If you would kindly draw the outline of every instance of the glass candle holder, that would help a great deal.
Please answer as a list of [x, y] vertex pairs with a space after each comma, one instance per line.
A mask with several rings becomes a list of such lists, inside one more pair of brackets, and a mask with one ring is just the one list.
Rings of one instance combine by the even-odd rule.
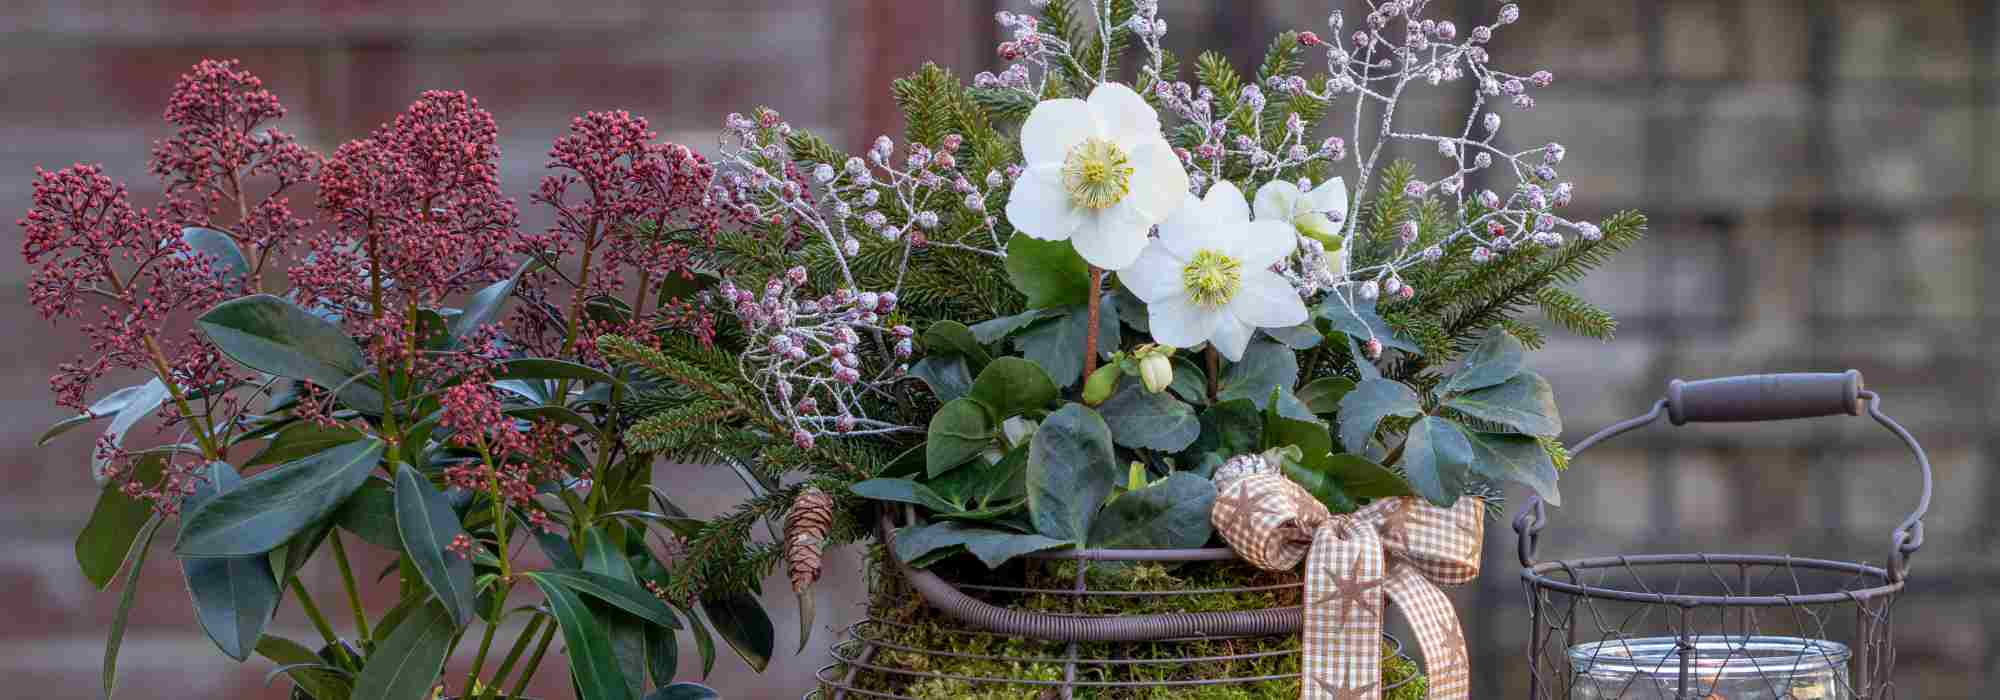
[[1678, 638], [1666, 637], [1609, 640], [1576, 645], [1569, 650], [1572, 673], [1571, 698], [1579, 700], [1852, 700], [1848, 669], [1849, 647], [1832, 641], [1770, 636], [1697, 636], [1686, 653], [1686, 688], [1682, 688], [1683, 652]]

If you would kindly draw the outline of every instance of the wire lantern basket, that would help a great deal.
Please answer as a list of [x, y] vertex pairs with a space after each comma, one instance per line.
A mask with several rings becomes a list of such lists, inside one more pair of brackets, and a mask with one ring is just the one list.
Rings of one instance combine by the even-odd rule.
[[[1092, 570], [1145, 564], [1202, 566], [1240, 562], [1231, 548], [1210, 547], [1187, 549], [1071, 549], [1023, 555], [1029, 565], [1065, 564], [1075, 569], [1062, 587], [992, 581], [955, 581], [925, 569], [912, 568], [888, 554], [885, 561], [913, 601], [876, 601], [866, 618], [848, 627], [831, 648], [833, 662], [817, 670], [820, 688], [805, 697], [820, 700], [875, 698], [912, 700], [918, 696], [902, 689], [929, 685], [931, 698], [943, 687], [950, 696], [1052, 699], [1127, 697], [1180, 697], [1183, 693], [1227, 687], [1250, 688], [1289, 684], [1295, 698], [1299, 675], [1293, 662], [1288, 672], [1270, 672], [1300, 654], [1297, 644], [1268, 644], [1275, 636], [1298, 636], [1302, 623], [1303, 581], [1295, 575], [1247, 585], [1132, 589], [1094, 587]], [[1214, 611], [1141, 614], [1102, 614], [1132, 599], [1184, 600], [1194, 596], [1235, 596], [1288, 603], [1274, 607]], [[951, 623], [916, 632], [918, 626], [883, 614], [896, 603], [920, 605]], [[1396, 638], [1384, 633], [1385, 653], [1413, 673], [1384, 686], [1384, 694], [1422, 679]], [[1068, 612], [1028, 608], [1026, 600], [1063, 600]], [[893, 545], [893, 524], [885, 513], [879, 529], [884, 546]], [[942, 670], [967, 666], [1005, 672], [976, 673]], [[1187, 668], [1216, 669], [1198, 677], [1188, 677]]]
[[1575, 446], [1575, 456], [1608, 439], [1664, 419], [1677, 426], [1692, 422], [1747, 422], [1867, 414], [1908, 447], [1921, 471], [1922, 487], [1916, 508], [1892, 530], [1884, 565], [1778, 555], [1698, 553], [1605, 556], [1538, 562], [1537, 547], [1548, 514], [1539, 499], [1531, 499], [1514, 523], [1532, 621], [1527, 653], [1531, 664], [1530, 695], [1534, 700], [1627, 698], [1635, 700], [1876, 700], [1896, 697], [1891, 676], [1896, 656], [1890, 637], [1893, 605], [1904, 589], [1911, 558], [1923, 544], [1923, 518], [1931, 501], [1932, 473], [1926, 454], [1912, 435], [1880, 410], [1880, 396], [1864, 388], [1859, 372], [1755, 375], [1670, 383], [1667, 394], [1644, 415], [1609, 426]]

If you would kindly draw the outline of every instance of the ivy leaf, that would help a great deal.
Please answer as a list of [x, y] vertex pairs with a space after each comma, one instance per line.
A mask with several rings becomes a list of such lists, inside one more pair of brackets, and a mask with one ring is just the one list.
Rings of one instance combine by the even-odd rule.
[[1558, 484], [1558, 472], [1548, 452], [1537, 439], [1528, 436], [1490, 433], [1472, 433], [1471, 438], [1474, 460], [1471, 466], [1473, 471], [1492, 479], [1516, 482], [1531, 488], [1545, 501], [1554, 506], [1561, 506]]
[[[280, 591], [268, 557], [261, 555], [227, 558], [182, 558], [181, 565], [197, 617], [206, 634], [224, 654], [238, 661], [246, 660], [278, 607]], [[205, 467], [202, 481], [183, 502], [183, 512], [191, 511], [207, 501], [240, 485], [242, 480], [233, 466], [216, 460]]]
[[1355, 381], [1344, 377], [1324, 377], [1308, 383], [1297, 392], [1296, 398], [1306, 406], [1307, 410], [1315, 414], [1329, 414], [1338, 412], [1340, 400], [1356, 387]]
[[1150, 449], [1171, 453], [1185, 449], [1197, 439], [1201, 432], [1201, 424], [1192, 407], [1176, 399], [1168, 392], [1153, 393], [1146, 391], [1142, 383], [1129, 376], [1122, 379], [1116, 392], [1096, 409], [1109, 427], [1115, 443], [1123, 447]]
[[935, 477], [961, 465], [983, 452], [992, 445], [994, 430], [993, 422], [986, 408], [972, 398], [960, 398], [946, 403], [933, 416], [927, 429], [925, 448], [926, 474]]
[[242, 366], [276, 376], [310, 381], [328, 389], [340, 388], [340, 399], [357, 409], [379, 412], [383, 407], [382, 395], [366, 380], [348, 381], [369, 371], [363, 350], [338, 326], [279, 297], [267, 294], [258, 294], [225, 301], [196, 319], [196, 324], [221, 352]]
[[966, 358], [958, 355], [933, 355], [921, 359], [910, 367], [910, 374], [924, 381], [940, 402], [948, 402], [964, 396], [971, 388], [973, 380]]
[[1013, 357], [1002, 357], [991, 362], [979, 375], [968, 394], [970, 398], [991, 409], [993, 419], [1002, 420], [1044, 407], [1058, 397], [1058, 388], [1043, 369], [1030, 361]]
[[[963, 508], [941, 496], [924, 484], [909, 479], [893, 478], [874, 478], [853, 484], [849, 489], [857, 495], [875, 500], [905, 503], [921, 506], [934, 512], [951, 512], [963, 510]], [[956, 470], [953, 474], [967, 470]]]
[[1472, 447], [1463, 429], [1456, 423], [1442, 417], [1426, 416], [1413, 424], [1403, 446], [1401, 463], [1415, 492], [1439, 507], [1450, 507], [1463, 493], [1473, 458]]
[[1297, 381], [1298, 373], [1296, 354], [1279, 343], [1258, 341], [1250, 344], [1239, 361], [1231, 364], [1223, 373], [1217, 400], [1249, 399], [1261, 409], [1269, 405], [1274, 387], [1281, 388], [1288, 392]]
[[1120, 495], [1103, 509], [1091, 526], [1089, 543], [1091, 547], [1114, 548], [1192, 548], [1204, 545], [1212, 533], [1209, 512], [1216, 497], [1216, 489], [1210, 480], [1185, 472], [1174, 472], [1157, 483]]
[[1535, 372], [1523, 371], [1511, 379], [1497, 385], [1465, 393], [1446, 400], [1443, 405], [1477, 419], [1514, 429], [1523, 434], [1544, 437], [1556, 437], [1563, 428], [1550, 384]]
[[1388, 416], [1415, 417], [1422, 412], [1421, 402], [1416, 392], [1400, 382], [1381, 378], [1364, 380], [1354, 390], [1343, 396], [1339, 403], [1340, 442], [1347, 452], [1362, 453], [1381, 420]]
[[220, 495], [184, 516], [175, 549], [180, 556], [221, 557], [261, 554], [284, 544], [296, 535], [322, 521], [366, 481], [382, 455], [383, 442], [371, 439], [349, 443], [263, 472], [244, 481], [241, 487]]
[[[110, 484], [103, 487], [88, 520], [78, 535], [74, 545], [75, 555], [82, 572], [97, 590], [104, 590], [134, 553], [134, 545], [141, 531], [154, 515], [150, 502], [128, 496], [118, 484]], [[144, 483], [158, 483], [164, 468], [164, 458], [157, 455], [144, 457], [135, 462], [132, 478]]]
[[925, 525], [904, 527], [898, 530], [894, 539], [894, 554], [901, 560], [912, 565], [935, 553], [961, 546], [978, 558], [989, 568], [997, 568], [1015, 556], [1071, 545], [1072, 541], [1052, 538], [1041, 535], [1004, 532], [955, 521], [945, 521]]
[[1437, 396], [1480, 389], [1500, 384], [1514, 378], [1522, 369], [1524, 349], [1520, 340], [1504, 330], [1496, 328], [1465, 358], [1463, 366], [1451, 375], [1446, 382], [1435, 389]]
[[1330, 297], [1316, 308], [1316, 315], [1329, 321], [1333, 330], [1362, 341], [1373, 337], [1385, 347], [1392, 348], [1414, 355], [1422, 356], [1421, 347], [1408, 339], [1397, 335], [1387, 322], [1378, 315], [1373, 302], [1356, 302], [1351, 310], [1341, 299]]
[[1084, 304], [1090, 292], [1088, 266], [1068, 241], [1045, 241], [1021, 235], [1012, 237], [1008, 242], [1005, 266], [1013, 286], [1027, 297], [1029, 307], [1048, 308]]
[[1097, 413], [1080, 404], [1070, 403], [1047, 417], [1031, 439], [1027, 470], [1027, 487], [1031, 522], [1040, 534], [1059, 540], [1083, 541], [1090, 529], [1090, 522], [1122, 474], [1114, 456], [1109, 428]]
[[449, 549], [455, 538], [466, 533], [445, 494], [434, 487], [410, 465], [404, 464], [397, 469], [395, 494], [396, 522], [403, 549], [415, 565], [427, 586], [435, 593], [455, 624], [462, 625], [471, 620], [476, 607], [472, 562]]
[[212, 229], [200, 227], [186, 227], [181, 230], [181, 238], [194, 252], [205, 256], [211, 261], [214, 272], [229, 284], [238, 284], [250, 274], [250, 264], [236, 242], [225, 233]]

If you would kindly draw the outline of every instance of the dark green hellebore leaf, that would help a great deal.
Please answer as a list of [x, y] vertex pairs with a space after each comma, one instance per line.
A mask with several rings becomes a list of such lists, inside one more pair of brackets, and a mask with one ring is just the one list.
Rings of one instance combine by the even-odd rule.
[[982, 368], [992, 359], [973, 331], [963, 324], [955, 321], [946, 320], [937, 322], [924, 332], [921, 338], [926, 354], [930, 356], [956, 355], [967, 359], [974, 369]]
[[450, 504], [449, 498], [406, 463], [397, 469], [394, 500], [397, 528], [404, 552], [410, 557], [425, 582], [437, 596], [455, 624], [463, 625], [471, 620], [476, 608], [472, 563], [468, 558], [450, 550], [450, 545], [458, 536], [467, 534]]
[[1284, 476], [1310, 493], [1333, 513], [1339, 514], [1352, 512], [1358, 508], [1356, 500], [1342, 488], [1336, 475], [1324, 467], [1324, 461], [1314, 465], [1283, 459], [1280, 466]]
[[1013, 286], [1027, 297], [1029, 306], [1035, 308], [1051, 308], [1085, 303], [1091, 290], [1087, 263], [1075, 251], [1069, 241], [1045, 241], [1022, 235], [1013, 237], [1008, 241], [1005, 267]]
[[1314, 468], [1333, 477], [1346, 494], [1355, 498], [1376, 499], [1412, 495], [1410, 484], [1390, 469], [1359, 455], [1351, 454], [1335, 454]]
[[196, 324], [223, 354], [244, 367], [286, 378], [307, 380], [330, 389], [339, 388], [339, 399], [358, 409], [379, 412], [383, 406], [381, 393], [366, 380], [349, 381], [369, 372], [364, 352], [337, 324], [312, 314], [279, 297], [267, 294], [257, 294], [223, 302], [197, 319]]
[[1279, 343], [1254, 341], [1246, 349], [1240, 361], [1231, 364], [1223, 371], [1218, 400], [1248, 399], [1261, 408], [1266, 407], [1271, 400], [1274, 387], [1288, 392], [1297, 381], [1298, 373], [1296, 354]]
[[391, 634], [370, 654], [355, 681], [352, 697], [385, 700], [427, 700], [450, 652], [458, 626], [442, 605], [433, 603], [416, 610], [394, 628]]
[[1201, 423], [1192, 407], [1174, 398], [1170, 392], [1150, 393], [1141, 382], [1131, 377], [1125, 377], [1114, 394], [1097, 409], [1110, 428], [1117, 444], [1125, 447], [1151, 449], [1172, 453], [1185, 449], [1197, 439], [1201, 432]]
[[[1060, 388], [1076, 384], [1082, 373], [1084, 348], [1087, 340], [1088, 316], [1086, 305], [1064, 307], [1066, 312], [1037, 322], [1014, 336], [1013, 342], [1026, 358], [1041, 367]], [[1100, 308], [1098, 353], [1102, 357], [1108, 357], [1117, 350], [1115, 339], [1119, 337], [1119, 318], [1114, 304], [1102, 304]]]
[[[239, 661], [245, 660], [255, 649], [265, 627], [275, 612], [281, 596], [278, 584], [268, 558], [262, 554], [227, 558], [185, 558], [180, 561], [198, 620], [209, 637], [225, 655]], [[216, 496], [241, 486], [241, 478], [230, 464], [218, 461], [209, 463], [203, 470], [203, 482], [183, 501], [183, 511], [191, 511]]]
[[1535, 372], [1523, 371], [1514, 377], [1498, 385], [1469, 392], [1447, 399], [1443, 405], [1480, 420], [1514, 429], [1523, 434], [1544, 437], [1557, 437], [1563, 428], [1550, 384]]
[[[97, 590], [104, 590], [134, 552], [134, 545], [144, 527], [154, 515], [150, 501], [129, 497], [118, 483], [104, 485], [87, 522], [77, 536], [74, 548], [79, 566], [85, 576]], [[132, 478], [149, 485], [159, 483], [164, 466], [164, 457], [153, 455], [135, 460]]]
[[1260, 450], [1262, 436], [1263, 414], [1247, 398], [1217, 403], [1203, 411], [1200, 416], [1201, 434], [1185, 453], [1191, 457], [1214, 453], [1224, 458]]
[[971, 389], [973, 378], [966, 359], [957, 355], [924, 357], [911, 366], [910, 373], [924, 382], [940, 402], [948, 402], [962, 397]]
[[294, 536], [325, 519], [368, 479], [381, 457], [383, 445], [379, 440], [369, 439], [345, 444], [265, 471], [245, 480], [240, 488], [223, 493], [184, 516], [175, 551], [183, 557], [229, 557], [265, 553], [291, 540]]
[[1428, 415], [1413, 424], [1403, 446], [1401, 464], [1415, 492], [1438, 506], [1449, 507], [1463, 494], [1473, 457], [1473, 449], [1463, 429], [1451, 420]]
[[1047, 373], [1033, 362], [1016, 357], [1004, 357], [993, 360], [979, 375], [967, 396], [988, 407], [996, 420], [1002, 420], [1044, 407], [1058, 397], [1058, 389]]
[[1524, 351], [1522, 343], [1511, 334], [1495, 327], [1487, 336], [1482, 343], [1466, 356], [1463, 366], [1451, 375], [1446, 382], [1435, 390], [1440, 395], [1477, 390], [1503, 383], [1519, 374], [1522, 368]]
[[1390, 379], [1370, 379], [1362, 382], [1339, 401], [1340, 442], [1347, 452], [1363, 452], [1382, 419], [1388, 416], [1414, 417], [1422, 412], [1421, 400], [1415, 392], [1406, 385]]
[[1323, 377], [1309, 383], [1298, 391], [1296, 396], [1312, 413], [1321, 415], [1335, 413], [1339, 410], [1339, 401], [1357, 386], [1353, 380], [1343, 377]]
[[[951, 512], [963, 509], [941, 496], [925, 485], [908, 479], [875, 478], [853, 484], [850, 488], [852, 492], [865, 498], [918, 505], [935, 512]], [[968, 467], [951, 473], [972, 469]]]
[[[1028, 449], [1025, 444], [1010, 451], [996, 462], [988, 463], [983, 458], [974, 460], [964, 466], [933, 479], [928, 484], [929, 490], [947, 504], [973, 509], [983, 509], [1008, 501], [1025, 497], [1025, 475]], [[927, 505], [936, 514], [944, 514], [958, 509], [941, 510]]]
[[990, 568], [996, 568], [1016, 556], [1070, 545], [1074, 542], [1039, 535], [1014, 533], [995, 530], [970, 523], [948, 521], [900, 528], [894, 538], [894, 553], [903, 562], [915, 566], [934, 553], [962, 546]]
[[1027, 487], [1031, 520], [1040, 534], [1059, 540], [1083, 541], [1099, 508], [1123, 474], [1114, 455], [1110, 430], [1098, 413], [1080, 404], [1071, 403], [1051, 414], [1043, 421], [1031, 440], [1027, 470]]
[[944, 404], [930, 421], [925, 444], [926, 470], [929, 475], [935, 477], [963, 464], [992, 446], [995, 428], [987, 408], [971, 398], [961, 398]]
[[1297, 326], [1282, 328], [1268, 328], [1260, 329], [1263, 334], [1283, 344], [1290, 349], [1297, 351], [1308, 350], [1318, 346], [1325, 338], [1318, 330], [1313, 322], [1309, 320]]
[[1378, 315], [1373, 302], [1356, 302], [1351, 310], [1340, 298], [1330, 297], [1316, 308], [1316, 314], [1321, 318], [1327, 319], [1334, 330], [1363, 342], [1372, 337], [1386, 348], [1393, 348], [1414, 355], [1422, 355], [1421, 347], [1404, 337], [1398, 336], [1385, 320]]
[[700, 606], [719, 635], [756, 671], [764, 672], [775, 647], [775, 631], [771, 619], [754, 596], [744, 593], [738, 593], [719, 599], [703, 599]]
[[1194, 361], [1184, 354], [1175, 354], [1172, 359], [1174, 378], [1168, 390], [1188, 403], [1199, 406], [1208, 405], [1207, 384], [1207, 374]]
[[1549, 454], [1536, 438], [1520, 435], [1485, 433], [1472, 433], [1471, 438], [1474, 458], [1472, 470], [1491, 479], [1517, 482], [1533, 489], [1541, 499], [1556, 507], [1562, 504], [1557, 484], [1559, 475]]
[[1186, 472], [1175, 472], [1156, 483], [1121, 495], [1107, 505], [1092, 524], [1089, 546], [1097, 548], [1195, 548], [1206, 544], [1212, 532], [1209, 516], [1217, 491], [1209, 480]]
[[996, 343], [1038, 320], [1057, 315], [1061, 315], [1062, 311], [1049, 309], [1031, 309], [1024, 312], [1010, 316], [996, 318], [972, 325], [970, 329], [978, 343], [982, 345]]

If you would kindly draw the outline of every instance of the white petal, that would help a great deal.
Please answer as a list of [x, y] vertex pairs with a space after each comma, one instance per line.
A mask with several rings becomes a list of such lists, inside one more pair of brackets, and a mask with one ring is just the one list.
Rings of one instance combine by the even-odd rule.
[[1211, 335], [1211, 343], [1223, 356], [1233, 362], [1241, 360], [1244, 351], [1254, 331], [1252, 327], [1225, 313], [1223, 318], [1219, 321]]
[[1118, 280], [1135, 295], [1144, 301], [1151, 302], [1183, 294], [1184, 286], [1181, 275], [1187, 260], [1177, 258], [1166, 246], [1158, 241], [1151, 241], [1133, 264], [1117, 272]]
[[1141, 145], [1129, 154], [1134, 171], [1130, 183], [1130, 191], [1126, 199], [1150, 224], [1158, 224], [1169, 218], [1187, 199], [1188, 177], [1180, 161], [1166, 142], [1159, 140]]
[[1262, 221], [1266, 220], [1288, 222], [1293, 218], [1295, 205], [1301, 197], [1297, 184], [1284, 180], [1273, 180], [1260, 187], [1255, 196], [1254, 208], [1255, 220]]
[[1102, 131], [1100, 136], [1128, 149], [1150, 140], [1163, 140], [1159, 118], [1154, 109], [1129, 87], [1121, 83], [1106, 82], [1093, 89], [1088, 98], [1088, 105]]
[[1061, 185], [1060, 165], [1042, 165], [1028, 169], [1017, 181], [1011, 191], [1006, 208], [1007, 220], [1019, 231], [1031, 237], [1043, 240], [1068, 240], [1084, 221], [1085, 217], [1070, 204], [1068, 195]]
[[1276, 274], [1262, 269], [1245, 271], [1241, 287], [1228, 305], [1229, 314], [1245, 323], [1262, 328], [1285, 328], [1299, 325], [1308, 319], [1308, 311], [1292, 285]]
[[1183, 295], [1148, 303], [1149, 331], [1156, 342], [1180, 348], [1190, 348], [1208, 340], [1219, 323], [1225, 322], [1223, 309], [1216, 307], [1207, 307], [1196, 304]]
[[1179, 259], [1190, 259], [1200, 249], [1227, 250], [1227, 240], [1220, 224], [1204, 201], [1190, 194], [1184, 196], [1182, 205], [1165, 221], [1160, 224], [1160, 238]]
[[1217, 223], [1232, 224], [1251, 221], [1251, 210], [1248, 202], [1242, 192], [1232, 183], [1226, 180], [1222, 180], [1213, 185], [1204, 197], [1203, 201], [1209, 208], [1212, 216], [1216, 217]]
[[1024, 122], [1020, 132], [1025, 162], [1031, 166], [1062, 162], [1072, 147], [1088, 138], [1103, 136], [1087, 102], [1076, 99], [1054, 99], [1038, 103]]
[[1111, 271], [1123, 270], [1131, 265], [1148, 245], [1148, 234], [1152, 224], [1143, 219], [1138, 211], [1122, 201], [1105, 209], [1094, 212], [1083, 211], [1084, 221], [1071, 236], [1072, 244], [1081, 257], [1091, 265]]
[[1343, 178], [1335, 177], [1317, 186], [1306, 197], [1313, 211], [1324, 212], [1337, 212], [1343, 217], [1347, 214], [1348, 194]]
[[1297, 234], [1294, 225], [1277, 220], [1267, 221], [1258, 221], [1240, 225], [1236, 228], [1237, 234], [1230, 243], [1229, 253], [1240, 261], [1246, 270], [1262, 270], [1286, 258], [1297, 248]]

